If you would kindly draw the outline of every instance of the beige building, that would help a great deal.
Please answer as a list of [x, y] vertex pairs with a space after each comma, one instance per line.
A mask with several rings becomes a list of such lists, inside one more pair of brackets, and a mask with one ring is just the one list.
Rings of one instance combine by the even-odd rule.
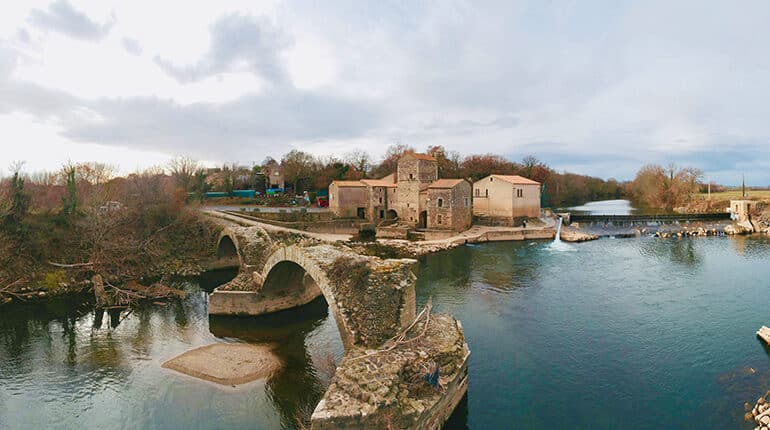
[[265, 177], [266, 181], [266, 188], [271, 189], [278, 189], [285, 190], [285, 181], [281, 165], [274, 161], [271, 162], [263, 166], [263, 170]]
[[473, 216], [498, 219], [502, 224], [511, 225], [515, 222], [516, 218], [528, 217], [528, 218], [540, 216], [541, 184], [535, 181], [516, 175], [497, 175], [493, 174], [474, 183], [473, 188]]
[[334, 181], [329, 188], [329, 208], [338, 217], [356, 217], [376, 223], [397, 218], [400, 224], [420, 228], [461, 231], [469, 228], [472, 222], [472, 188], [469, 182], [459, 179], [438, 179], [437, 161], [431, 156], [424, 154], [407, 153], [399, 160], [396, 174], [379, 180], [366, 179], [358, 181]]

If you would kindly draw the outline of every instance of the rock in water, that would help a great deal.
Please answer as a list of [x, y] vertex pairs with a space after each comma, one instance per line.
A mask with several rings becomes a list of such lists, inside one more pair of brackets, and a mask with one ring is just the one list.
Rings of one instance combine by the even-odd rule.
[[201, 379], [223, 385], [235, 386], [270, 377], [281, 367], [280, 361], [274, 354], [270, 346], [262, 345], [217, 343], [189, 351], [175, 358], [164, 363], [162, 367]]

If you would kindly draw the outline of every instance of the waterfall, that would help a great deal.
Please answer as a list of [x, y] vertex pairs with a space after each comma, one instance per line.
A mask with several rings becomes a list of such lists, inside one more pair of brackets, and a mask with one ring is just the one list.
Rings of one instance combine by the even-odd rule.
[[559, 216], [557, 224], [557, 228], [554, 241], [555, 244], [561, 243], [561, 239], [560, 236], [562, 227], [563, 219], [564, 218], [560, 217]]

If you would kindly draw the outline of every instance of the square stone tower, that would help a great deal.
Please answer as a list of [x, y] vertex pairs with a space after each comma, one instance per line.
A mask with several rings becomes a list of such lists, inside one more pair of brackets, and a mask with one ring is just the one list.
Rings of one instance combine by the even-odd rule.
[[399, 159], [397, 171], [397, 210], [399, 218], [402, 222], [416, 225], [425, 224], [427, 220], [427, 190], [430, 184], [438, 179], [438, 164], [435, 158], [426, 154], [412, 153], [406, 153]]

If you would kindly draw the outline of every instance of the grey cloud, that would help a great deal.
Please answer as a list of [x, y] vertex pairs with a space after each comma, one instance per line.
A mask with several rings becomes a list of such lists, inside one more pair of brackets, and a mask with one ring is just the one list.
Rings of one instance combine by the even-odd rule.
[[110, 31], [114, 23], [114, 19], [102, 24], [92, 20], [84, 13], [75, 9], [67, 0], [60, 0], [50, 4], [46, 10], [34, 9], [30, 12], [29, 21], [32, 24], [44, 30], [56, 31], [71, 37], [83, 40], [92, 41], [98, 41], [104, 38]]
[[134, 39], [128, 38], [123, 38], [121, 42], [124, 49], [129, 53], [133, 55], [140, 55], [143, 51], [138, 41]]
[[191, 153], [203, 157], [228, 159], [239, 154], [265, 153], [274, 151], [276, 147], [285, 148], [288, 142], [333, 139], [346, 139], [360, 136], [370, 129], [379, 126], [380, 116], [376, 106], [340, 98], [330, 94], [281, 90], [245, 96], [230, 102], [219, 104], [200, 103], [187, 106], [179, 105], [171, 101], [154, 98], [106, 99], [87, 104], [100, 117], [98, 121], [79, 120], [68, 123], [63, 134], [73, 140], [164, 151], [170, 153]]
[[224, 72], [247, 71], [253, 73], [274, 83], [284, 83], [288, 80], [286, 69], [279, 56], [280, 52], [290, 45], [290, 39], [266, 20], [237, 14], [232, 14], [222, 17], [210, 27], [211, 42], [207, 52], [194, 64], [182, 66], [176, 65], [164, 58], [156, 57], [155, 61], [164, 71], [181, 83], [194, 82]]

